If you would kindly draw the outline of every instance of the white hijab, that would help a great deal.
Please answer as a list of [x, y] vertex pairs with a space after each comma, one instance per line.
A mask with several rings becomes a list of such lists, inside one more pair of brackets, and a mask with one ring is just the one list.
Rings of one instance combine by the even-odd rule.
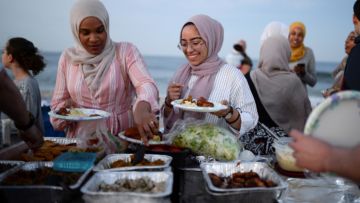
[[[94, 93], [97, 91], [104, 76], [112, 62], [114, 58], [115, 54], [115, 46], [109, 35], [109, 18], [108, 13], [104, 5], [98, 0], [77, 0], [73, 6], [71, 10], [70, 17], [70, 21], [72, 33], [75, 40], [76, 46], [71, 48], [66, 49], [65, 52], [70, 58], [72, 64], [78, 65], [82, 70], [84, 74], [84, 78], [91, 92]], [[103, 51], [99, 55], [95, 55], [88, 53], [81, 43], [79, 37], [79, 31], [80, 23], [86, 18], [91, 16], [98, 18], [102, 23], [104, 25], [107, 36], [106, 44]]]
[[285, 37], [285, 38], [289, 38], [288, 37], [289, 30], [287, 25], [281, 22], [275, 21], [273, 21], [268, 24], [267, 23], [266, 27], [265, 27], [260, 39], [260, 46], [262, 46], [263, 42], [268, 38], [272, 36], [279, 35], [279, 34]]

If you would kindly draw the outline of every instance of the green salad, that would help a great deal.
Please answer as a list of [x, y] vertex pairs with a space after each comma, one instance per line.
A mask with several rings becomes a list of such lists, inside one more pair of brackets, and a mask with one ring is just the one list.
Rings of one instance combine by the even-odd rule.
[[242, 147], [236, 137], [227, 130], [213, 125], [214, 124], [190, 124], [180, 133], [173, 139], [173, 144], [180, 147], [185, 147], [191, 149], [195, 153], [201, 155], [210, 156], [218, 160], [227, 160], [225, 161], [235, 160], [238, 156]]

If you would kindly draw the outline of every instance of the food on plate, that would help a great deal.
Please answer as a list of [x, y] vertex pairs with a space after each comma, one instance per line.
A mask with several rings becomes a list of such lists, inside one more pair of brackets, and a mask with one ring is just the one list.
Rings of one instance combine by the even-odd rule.
[[60, 108], [60, 109], [56, 111], [56, 114], [66, 116], [70, 114], [70, 112], [67, 108], [63, 107]]
[[120, 159], [110, 164], [110, 167], [113, 168], [125, 167], [136, 166], [160, 166], [165, 164], [165, 162], [164, 161], [159, 159], [152, 161], [150, 161], [144, 158], [141, 162], [135, 165], [132, 163], [135, 158], [134, 155], [131, 155], [130, 158], [132, 160], [124, 160]]
[[[126, 129], [124, 132], [124, 136], [134, 139], [139, 140], [141, 140], [141, 137], [137, 127], [133, 127]], [[162, 134], [160, 131], [155, 135], [153, 135], [152, 141], [161, 141], [162, 139]]]
[[85, 113], [78, 109], [72, 108], [68, 108], [70, 109], [63, 107], [62, 107], [54, 113], [56, 113], [56, 114], [64, 116], [68, 116], [85, 117], [96, 117], [101, 115], [98, 114], [89, 114], [89, 115]]
[[202, 107], [214, 107], [214, 104], [208, 101], [203, 97], [200, 97], [197, 101], [197, 103], [196, 101], [197, 106]]
[[223, 128], [216, 126], [212, 124], [207, 123], [205, 124], [189, 124], [182, 130], [177, 131], [179, 132], [174, 132], [175, 136], [172, 142], [175, 146], [187, 148], [191, 149], [195, 153], [201, 155], [210, 156], [216, 159], [221, 160], [235, 160], [238, 156], [242, 147], [242, 146], [236, 137], [229, 131]]
[[152, 181], [149, 177], [142, 177], [144, 178], [132, 179], [120, 179], [116, 180], [113, 184], [108, 184], [104, 182], [100, 183], [98, 187], [98, 191], [105, 192], [129, 192], [150, 193], [155, 193], [164, 192], [166, 188], [166, 182], [163, 181], [159, 182]]
[[249, 172], [238, 172], [231, 174], [231, 176], [226, 177], [222, 177], [217, 175], [213, 173], [208, 173], [209, 176], [214, 186], [221, 188], [239, 188], [260, 187], [275, 187], [278, 185], [271, 180], [267, 180], [260, 177], [256, 172], [251, 171]]
[[201, 97], [196, 100], [193, 99], [191, 95], [189, 95], [189, 96], [181, 101], [181, 104], [186, 106], [203, 107], [214, 107], [214, 104], [208, 101], [203, 97]]

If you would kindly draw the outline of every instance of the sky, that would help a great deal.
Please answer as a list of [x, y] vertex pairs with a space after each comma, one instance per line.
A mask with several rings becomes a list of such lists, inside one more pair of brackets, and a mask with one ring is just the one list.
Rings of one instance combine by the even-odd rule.
[[[246, 40], [248, 55], [255, 59], [259, 59], [260, 37], [265, 26], [272, 21], [279, 21], [288, 25], [295, 21], [302, 21], [305, 25], [307, 30], [305, 40], [305, 45], [313, 49], [317, 61], [339, 62], [345, 54], [344, 49], [344, 41], [350, 31], [354, 29], [352, 20], [354, 0], [175, 0], [102, 0], [110, 15], [110, 35], [113, 41], [129, 41], [136, 45], [143, 55], [162, 56], [182, 56], [182, 52], [177, 49], [181, 26], [192, 16], [198, 14], [205, 14], [219, 21], [224, 26], [224, 43], [219, 54], [222, 58], [231, 52], [233, 44], [241, 39]], [[74, 0], [0, 0], [0, 46], [4, 47], [9, 38], [19, 36], [25, 37], [31, 41], [42, 51], [54, 51], [58, 52], [75, 44], [70, 30], [69, 13]]]

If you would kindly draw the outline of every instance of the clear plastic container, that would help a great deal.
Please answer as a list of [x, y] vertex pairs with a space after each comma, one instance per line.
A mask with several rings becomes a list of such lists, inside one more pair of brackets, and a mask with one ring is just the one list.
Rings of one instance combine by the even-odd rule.
[[82, 172], [86, 171], [93, 166], [96, 159], [96, 153], [84, 152], [67, 152], [62, 154], [54, 160], [54, 167], [53, 165], [54, 170], [60, 171], [71, 172]]
[[278, 163], [281, 168], [287, 171], [298, 172], [302, 172], [305, 170], [303, 169], [298, 167], [295, 162], [296, 162], [294, 157], [293, 156], [293, 150], [288, 144], [294, 140], [290, 137], [283, 137], [273, 143], [273, 147], [275, 148], [276, 154], [276, 158]]

